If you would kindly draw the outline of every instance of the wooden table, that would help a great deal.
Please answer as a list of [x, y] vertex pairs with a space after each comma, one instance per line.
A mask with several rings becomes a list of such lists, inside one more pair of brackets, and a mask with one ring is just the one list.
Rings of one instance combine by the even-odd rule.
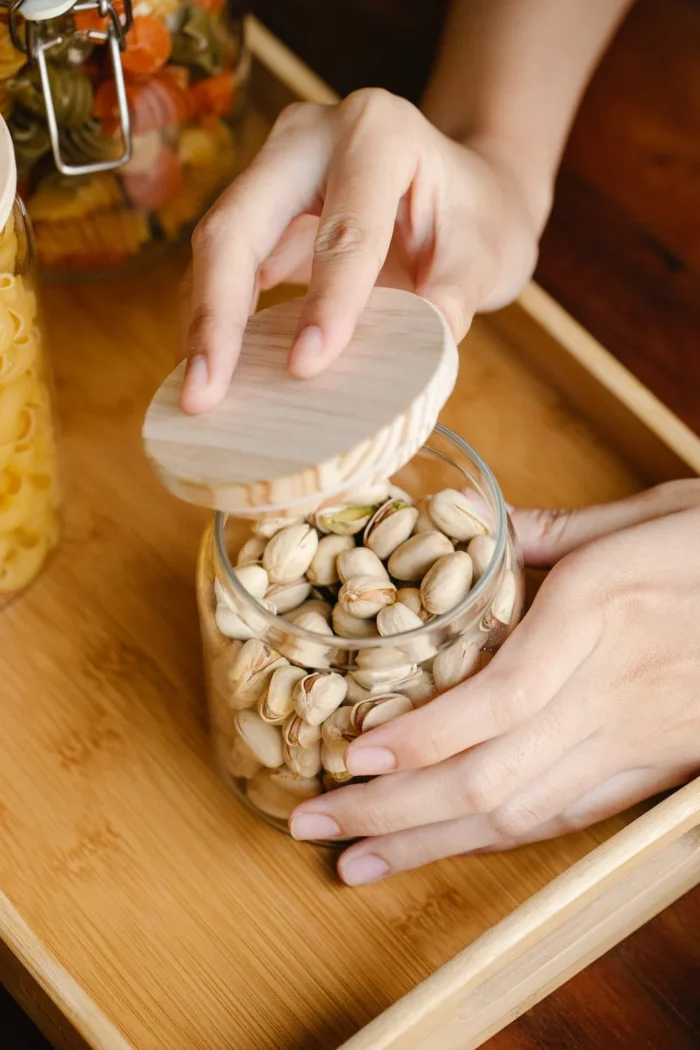
[[[205, 723], [192, 575], [203, 515], [167, 497], [140, 455], [139, 424], [150, 395], [168, 369], [177, 339], [177, 281], [186, 257], [177, 253], [146, 272], [99, 284], [47, 288], [45, 298], [56, 371], [66, 470], [66, 534], [60, 554], [29, 595], [7, 614], [0, 657], [6, 725], [0, 768], [3, 795], [0, 888], [30, 933], [24, 938], [54, 999], [29, 980], [30, 960], [0, 955], [3, 976], [48, 1032], [66, 1046], [259, 1050], [331, 1050], [556, 875], [624, 825], [629, 815], [569, 838], [501, 856], [451, 860], [359, 892], [341, 888], [332, 878], [330, 856], [292, 843], [257, 822], [233, 800], [211, 770]], [[548, 307], [549, 330], [517, 308], [477, 325], [465, 346], [459, 390], [443, 417], [486, 455], [514, 502], [569, 503], [614, 498], [682, 468], [681, 460], [628, 408], [600, 415], [612, 396], [606, 383], [630, 383], [580, 337], [584, 355], [609, 370], [603, 384], [573, 361], [552, 379], [539, 371], [568, 322]], [[602, 960], [606, 982], [601, 1008], [581, 1014], [578, 1033], [547, 1003], [491, 1043], [499, 1047], [644, 1046], [601, 1041], [600, 1024], [624, 1034], [624, 1020], [615, 1011], [637, 981], [648, 984], [654, 967], [642, 933], [631, 970]], [[680, 1022], [678, 1048], [693, 1045], [680, 998], [684, 981], [656, 977], [643, 1014], [648, 1047], [669, 1047]], [[651, 415], [700, 466], [700, 449], [650, 400]], [[54, 1003], [93, 1034], [79, 1041]], [[671, 925], [665, 943], [681, 950], [689, 938]], [[576, 979], [590, 989], [595, 969]], [[586, 417], [605, 417], [602, 431]], [[581, 399], [575, 412], [567, 396]]]

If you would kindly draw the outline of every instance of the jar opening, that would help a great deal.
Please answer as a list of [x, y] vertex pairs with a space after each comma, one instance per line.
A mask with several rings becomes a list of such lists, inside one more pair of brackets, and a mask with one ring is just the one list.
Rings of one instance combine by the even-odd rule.
[[[429, 621], [421, 627], [401, 634], [368, 638], [348, 638], [333, 634], [332, 645], [335, 650], [352, 651], [372, 648], [401, 646], [461, 619], [473, 606], [475, 619], [480, 615], [479, 606], [481, 597], [492, 587], [495, 576], [501, 569], [505, 557], [508, 529], [506, 507], [500, 488], [492, 471], [478, 454], [456, 434], [438, 423], [433, 432], [441, 437], [446, 445], [471, 461], [479, 478], [475, 477], [450, 458], [449, 451], [443, 452], [426, 445], [421, 451], [441, 459], [463, 475], [466, 482], [487, 499], [495, 517], [495, 550], [489, 566], [469, 593], [455, 608]], [[228, 553], [225, 530], [227, 515], [216, 511], [214, 525], [215, 562], [222, 569], [225, 580], [235, 594], [237, 600], [255, 612], [256, 620], [265, 624], [269, 630], [278, 630], [283, 621], [285, 636], [328, 646], [329, 636], [315, 633], [265, 610], [240, 584]]]

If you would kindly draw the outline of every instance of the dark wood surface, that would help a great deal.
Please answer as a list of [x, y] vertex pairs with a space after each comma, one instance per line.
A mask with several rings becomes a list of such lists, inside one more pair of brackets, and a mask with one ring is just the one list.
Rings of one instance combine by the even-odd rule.
[[[697, 0], [639, 0], [595, 76], [579, 115], [563, 164], [553, 216], [544, 237], [537, 278], [555, 297], [685, 420], [700, 433], [700, 4]], [[700, 889], [682, 899], [488, 1043], [491, 1050], [686, 1050], [700, 1046]], [[441, 27], [443, 0], [256, 0], [256, 12], [341, 93], [366, 84], [382, 85], [416, 100], [421, 94]], [[0, 1050], [47, 1050], [48, 1045], [0, 988]]]

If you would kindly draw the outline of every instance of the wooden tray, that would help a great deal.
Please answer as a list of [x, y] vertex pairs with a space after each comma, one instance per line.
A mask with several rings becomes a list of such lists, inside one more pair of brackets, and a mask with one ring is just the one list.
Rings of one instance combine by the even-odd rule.
[[[341, 887], [332, 874], [332, 855], [294, 843], [256, 820], [234, 800], [212, 771], [205, 720], [193, 577], [197, 544], [206, 515], [166, 495], [140, 453], [140, 424], [149, 397], [170, 367], [177, 340], [177, 278], [185, 265], [184, 251], [145, 272], [99, 284], [46, 289], [66, 470], [66, 536], [60, 553], [30, 593], [3, 616], [0, 672], [3, 720], [0, 755], [0, 977], [57, 1047], [126, 1050], [469, 1050], [700, 880], [699, 784], [690, 785], [639, 817], [640, 810], [570, 837], [502, 855], [452, 859], [360, 891]], [[442, 417], [487, 457], [512, 502], [565, 505], [617, 498], [655, 481], [700, 472], [700, 442], [536, 287], [530, 287], [518, 306], [478, 321], [463, 347], [460, 385]], [[255, 54], [253, 108], [248, 121], [248, 149], [258, 146], [276, 109], [290, 95], [332, 101], [333, 94], [253, 21], [250, 36]]]

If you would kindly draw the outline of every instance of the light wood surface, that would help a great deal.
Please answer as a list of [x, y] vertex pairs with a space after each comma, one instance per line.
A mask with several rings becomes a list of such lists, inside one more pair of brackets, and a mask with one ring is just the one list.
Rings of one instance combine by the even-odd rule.
[[[620, 849], [634, 855], [640, 827], [585, 863], [591, 898], [583, 888], [560, 901], [558, 922], [539, 924], [531, 903], [509, 920], [510, 913], [629, 822], [630, 813], [579, 834], [510, 853], [450, 860], [363, 890], [343, 889], [333, 876], [331, 855], [294, 843], [246, 813], [213, 773], [206, 730], [193, 579], [197, 543], [208, 514], [165, 493], [140, 451], [140, 425], [150, 397], [169, 367], [177, 339], [177, 280], [185, 264], [184, 252], [147, 271], [100, 285], [47, 288], [44, 296], [55, 366], [65, 468], [66, 536], [60, 552], [32, 590], [3, 616], [0, 667], [4, 722], [0, 745], [0, 928], [6, 944], [0, 955], [0, 978], [12, 988], [57, 1046], [125, 1050], [334, 1050], [450, 960], [452, 978], [434, 994], [440, 1006], [462, 980], [458, 953], [484, 935], [522, 988], [497, 1019], [483, 986], [473, 1003], [481, 1033], [492, 1031], [561, 977], [548, 971], [528, 985], [512, 947], [555, 936], [563, 974], [604, 948], [604, 937], [575, 946], [576, 920], [600, 890], [591, 922], [613, 912], [619, 899], [605, 873]], [[479, 320], [464, 345], [458, 385], [441, 417], [486, 456], [512, 502], [568, 505], [615, 498], [638, 490], [644, 479], [622, 443], [589, 422], [585, 388], [578, 408], [547, 374], [552, 335], [515, 308], [503, 317]], [[640, 905], [615, 927], [620, 936], [695, 879], [695, 839], [674, 809], [663, 851], [650, 858], [660, 891], [645, 895], [634, 874], [627, 884]], [[534, 371], [520, 356], [518, 331], [524, 332], [542, 371]], [[261, 112], [250, 114], [251, 145], [266, 126]], [[656, 481], [672, 476], [674, 457], [657, 465]], [[411, 1050], [435, 1045], [417, 1028]], [[638, 419], [639, 433], [664, 442]], [[22, 945], [22, 930], [30, 939], [31, 959]]]
[[350, 488], [372, 485], [393, 474], [413, 457], [432, 431], [456, 380], [458, 354], [451, 332], [438, 311], [424, 299], [399, 289], [381, 288], [373, 290], [346, 351], [321, 375], [303, 382], [290, 376], [286, 362], [300, 322], [302, 296], [256, 312], [245, 330], [235, 376], [220, 406], [196, 417], [185, 414], [178, 405], [185, 364], [177, 367], [162, 383], [149, 406], [143, 428], [144, 450], [169, 492], [189, 502], [243, 516], [311, 512], [322, 502], [337, 500]]

